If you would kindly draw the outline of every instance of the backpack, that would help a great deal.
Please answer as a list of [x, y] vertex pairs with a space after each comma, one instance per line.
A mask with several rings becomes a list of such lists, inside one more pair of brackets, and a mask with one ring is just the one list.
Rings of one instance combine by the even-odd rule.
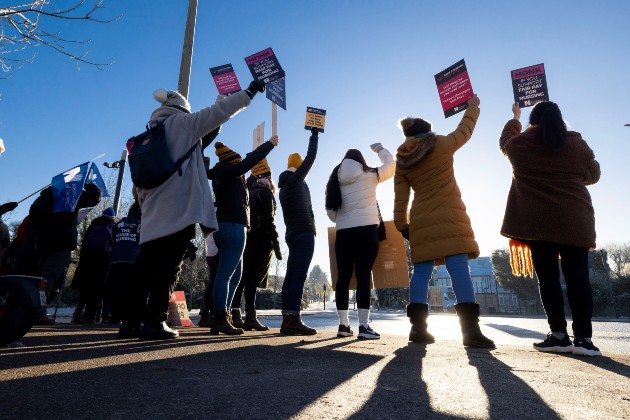
[[176, 172], [181, 176], [181, 166], [192, 154], [199, 143], [197, 142], [181, 157], [174, 163], [170, 156], [168, 146], [165, 137], [164, 120], [147, 122], [146, 131], [129, 139], [126, 143], [130, 146], [129, 162], [131, 177], [134, 184], [138, 187], [146, 189], [152, 189], [162, 184]]
[[85, 251], [100, 253], [111, 253], [113, 249], [112, 231], [114, 224], [107, 224], [105, 225], [98, 225], [92, 230], [82, 245], [82, 252]]

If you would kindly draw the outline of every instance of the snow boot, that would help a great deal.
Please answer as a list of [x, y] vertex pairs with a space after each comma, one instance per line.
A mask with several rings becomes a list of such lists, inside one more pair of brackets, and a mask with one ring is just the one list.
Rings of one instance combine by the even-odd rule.
[[422, 344], [431, 344], [435, 342], [435, 338], [427, 330], [428, 306], [427, 304], [411, 303], [407, 307], [407, 315], [412, 326], [409, 335], [409, 341]]
[[478, 303], [465, 302], [454, 305], [459, 318], [463, 339], [463, 343], [465, 347], [478, 348], [496, 348], [494, 342], [483, 335], [480, 330], [479, 323], [479, 314], [480, 312]]

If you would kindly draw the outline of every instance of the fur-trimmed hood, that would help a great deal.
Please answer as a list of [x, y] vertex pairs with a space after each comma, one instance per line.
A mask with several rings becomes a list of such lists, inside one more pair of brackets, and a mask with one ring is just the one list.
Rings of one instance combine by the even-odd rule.
[[434, 132], [430, 132], [421, 137], [407, 137], [402, 145], [397, 149], [396, 158], [396, 163], [399, 168], [406, 169], [413, 167], [421, 161], [434, 150], [436, 140], [436, 136]]

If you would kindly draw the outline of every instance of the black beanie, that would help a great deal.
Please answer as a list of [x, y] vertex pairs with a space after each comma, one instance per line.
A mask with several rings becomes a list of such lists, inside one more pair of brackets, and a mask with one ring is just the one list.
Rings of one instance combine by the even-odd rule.
[[407, 117], [399, 121], [399, 125], [403, 131], [405, 137], [412, 137], [420, 133], [430, 132], [432, 127], [430, 123], [424, 120], [419, 118], [415, 118]]

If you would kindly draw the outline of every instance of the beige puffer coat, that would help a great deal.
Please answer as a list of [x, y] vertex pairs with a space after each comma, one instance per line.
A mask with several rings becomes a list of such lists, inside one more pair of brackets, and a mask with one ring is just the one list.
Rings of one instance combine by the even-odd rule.
[[[396, 156], [396, 171], [394, 179], [395, 202], [394, 207], [394, 219], [397, 229], [402, 230], [408, 223], [412, 263], [434, 260], [436, 265], [444, 264], [444, 257], [464, 253], [471, 259], [479, 257], [479, 249], [454, 174], [454, 153], [470, 139], [480, 112], [478, 106], [469, 106], [456, 130], [446, 136], [431, 134], [418, 138], [408, 136], [398, 149]], [[414, 194], [409, 219], [407, 212], [411, 188]]]

